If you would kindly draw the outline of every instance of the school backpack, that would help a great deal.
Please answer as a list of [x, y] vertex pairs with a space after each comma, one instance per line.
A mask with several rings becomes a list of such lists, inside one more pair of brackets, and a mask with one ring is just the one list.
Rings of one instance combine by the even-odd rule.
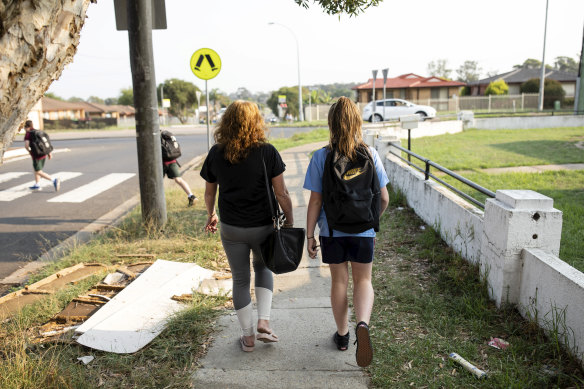
[[180, 146], [174, 135], [170, 132], [164, 129], [161, 133], [162, 155], [163, 161], [168, 162], [176, 159], [181, 156], [181, 151]]
[[50, 141], [48, 134], [41, 130], [36, 130], [36, 129], [31, 132], [29, 143], [33, 157], [38, 158], [43, 157], [49, 154], [53, 151], [53, 147]]
[[360, 233], [372, 228], [379, 232], [379, 222], [381, 203], [380, 186], [373, 158], [367, 146], [361, 146], [356, 149], [356, 157], [354, 161], [340, 154], [337, 148], [333, 145], [327, 156], [324, 164], [322, 193], [324, 209], [331, 237], [333, 229], [347, 233]]

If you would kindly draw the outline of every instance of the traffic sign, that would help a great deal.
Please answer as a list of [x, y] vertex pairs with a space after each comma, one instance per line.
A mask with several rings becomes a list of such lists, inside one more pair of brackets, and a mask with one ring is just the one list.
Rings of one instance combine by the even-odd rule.
[[221, 69], [221, 60], [218, 54], [214, 50], [207, 48], [203, 48], [196, 51], [192, 56], [190, 62], [190, 67], [195, 76], [199, 78], [204, 80], [208, 80], [213, 78], [217, 76]]

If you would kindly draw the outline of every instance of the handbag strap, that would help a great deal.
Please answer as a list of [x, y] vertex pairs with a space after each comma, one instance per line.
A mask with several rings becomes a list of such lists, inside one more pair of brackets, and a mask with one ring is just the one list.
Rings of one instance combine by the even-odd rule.
[[276, 205], [278, 209], [276, 209], [272, 200], [272, 195], [270, 189], [269, 179], [268, 178], [267, 171], [264, 159], [262, 154], [262, 162], [264, 174], [267, 193], [268, 198], [272, 215], [272, 219], [274, 223], [274, 226], [278, 229], [280, 228], [279, 217], [279, 205]]

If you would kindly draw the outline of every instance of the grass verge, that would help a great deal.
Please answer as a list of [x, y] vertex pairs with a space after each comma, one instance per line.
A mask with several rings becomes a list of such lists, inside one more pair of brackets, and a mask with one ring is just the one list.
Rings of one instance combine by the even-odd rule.
[[[88, 289], [99, 280], [103, 274], [76, 285], [68, 286], [55, 295], [47, 297], [21, 311], [13, 320], [0, 325], [0, 388], [7, 388], [179, 388], [190, 387], [190, 376], [196, 367], [196, 361], [205, 348], [213, 328], [214, 319], [229, 300], [224, 297], [197, 296], [189, 307], [171, 319], [167, 328], [146, 347], [134, 354], [122, 355], [91, 350], [69, 341], [38, 345], [33, 344], [32, 339], [36, 334], [29, 329], [42, 324], [65, 307], [72, 298]], [[218, 235], [206, 235], [202, 230], [207, 216], [202, 203], [190, 209], [185, 207], [184, 194], [179, 188], [167, 191], [168, 222], [163, 232], [153, 232], [142, 227], [139, 210], [132, 212], [120, 227], [111, 230], [87, 244], [78, 247], [60, 261], [47, 268], [32, 278], [31, 283], [57, 270], [81, 262], [97, 262], [111, 264], [118, 262], [117, 254], [155, 253], [158, 258], [177, 261], [192, 262], [213, 270], [225, 270], [228, 266]], [[87, 366], [82, 365], [76, 357], [92, 355], [96, 358]], [[203, 193], [197, 193], [201, 199]]]
[[449, 134], [431, 137], [426, 137], [412, 140], [412, 151], [452, 170], [463, 170], [499, 167], [524, 166], [555, 164], [584, 163], [584, 127], [576, 128], [561, 128], [518, 130], [469, 130], [456, 134]]
[[[371, 322], [375, 358], [369, 369], [374, 387], [459, 388], [481, 387], [500, 388], [584, 387], [584, 373], [578, 363], [553, 342], [557, 337], [547, 337], [535, 324], [522, 319], [517, 311], [509, 307], [498, 310], [489, 299], [486, 285], [481, 281], [478, 268], [468, 263], [446, 246], [434, 230], [422, 222], [405, 204], [404, 197], [391, 191], [391, 204], [382, 220], [382, 227], [377, 239], [373, 276], [376, 299]], [[448, 360], [448, 355], [454, 351], [488, 373], [488, 379], [481, 381]], [[486, 344], [491, 337], [503, 338], [511, 344], [506, 350], [498, 350]]]

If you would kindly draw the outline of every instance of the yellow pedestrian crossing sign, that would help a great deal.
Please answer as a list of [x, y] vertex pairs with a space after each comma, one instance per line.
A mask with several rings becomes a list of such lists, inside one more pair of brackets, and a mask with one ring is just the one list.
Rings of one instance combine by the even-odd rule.
[[213, 78], [217, 76], [220, 71], [221, 67], [221, 60], [218, 54], [214, 50], [207, 48], [203, 48], [196, 51], [192, 56], [190, 62], [190, 67], [193, 73], [199, 78], [204, 80], [208, 80]]

